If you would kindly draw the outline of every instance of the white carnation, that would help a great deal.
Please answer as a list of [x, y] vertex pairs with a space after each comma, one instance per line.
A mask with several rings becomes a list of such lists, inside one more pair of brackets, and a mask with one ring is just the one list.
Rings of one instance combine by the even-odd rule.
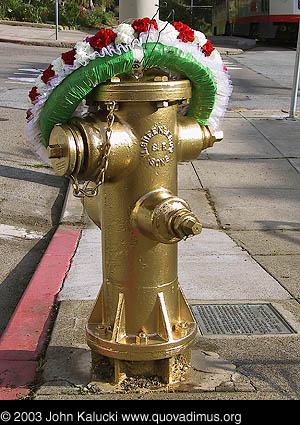
[[95, 58], [95, 52], [91, 45], [87, 42], [77, 42], [75, 46], [76, 54], [75, 53], [75, 58], [77, 62], [83, 65], [85, 65], [91, 60]]
[[199, 31], [194, 31], [194, 42], [192, 43], [200, 45], [200, 47], [201, 47], [206, 44], [207, 40], [207, 39], [203, 33]]
[[35, 86], [37, 87], [37, 92], [40, 93], [48, 86], [42, 81], [41, 77], [43, 75], [41, 75], [39, 76], [38, 76], [35, 82]]
[[137, 45], [136, 45], [132, 47], [132, 52], [135, 63], [136, 62], [142, 63], [144, 59], [144, 52], [142, 47]]
[[215, 48], [209, 57], [209, 59], [210, 59], [218, 63], [223, 63], [223, 62], [220, 54]]
[[140, 33], [139, 38], [139, 40], [142, 42], [140, 43], [153, 42], [157, 42], [158, 40], [159, 33], [158, 32], [156, 29], [150, 29], [150, 31]]
[[115, 40], [115, 44], [131, 44], [135, 37], [134, 34], [134, 30], [131, 25], [124, 23], [123, 23], [119, 25], [116, 30], [117, 36]]
[[160, 34], [159, 37], [159, 41], [165, 44], [173, 43], [177, 38], [179, 34], [179, 33], [172, 24], [169, 23], [165, 21], [160, 21], [160, 20], [157, 22], [158, 26], [158, 30]]
[[65, 64], [62, 58], [60, 57], [52, 61], [52, 68], [55, 73], [58, 73], [62, 71]]

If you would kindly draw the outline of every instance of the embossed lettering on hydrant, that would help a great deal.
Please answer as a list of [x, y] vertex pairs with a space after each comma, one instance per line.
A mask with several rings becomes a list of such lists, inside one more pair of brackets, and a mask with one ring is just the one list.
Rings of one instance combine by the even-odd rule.
[[170, 131], [166, 126], [160, 125], [155, 125], [142, 137], [140, 145], [141, 149], [141, 156], [146, 157], [150, 166], [158, 167], [166, 165], [169, 162], [174, 151], [174, 146], [172, 133]]

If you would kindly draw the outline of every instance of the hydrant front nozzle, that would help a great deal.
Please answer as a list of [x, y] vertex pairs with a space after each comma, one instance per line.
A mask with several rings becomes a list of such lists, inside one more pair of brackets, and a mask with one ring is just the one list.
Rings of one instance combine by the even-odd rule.
[[172, 244], [196, 235], [201, 233], [202, 227], [197, 217], [191, 210], [187, 202], [180, 198], [174, 195], [169, 191], [163, 188], [149, 192], [137, 201], [132, 213], [132, 221], [133, 227], [137, 229], [145, 235], [150, 238], [165, 244]]

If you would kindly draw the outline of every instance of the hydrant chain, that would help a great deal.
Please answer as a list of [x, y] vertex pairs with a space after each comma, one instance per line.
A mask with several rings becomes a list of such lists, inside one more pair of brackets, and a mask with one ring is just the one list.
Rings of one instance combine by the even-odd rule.
[[105, 178], [105, 174], [107, 170], [108, 166], [110, 150], [111, 150], [111, 145], [110, 141], [112, 133], [112, 127], [114, 123], [115, 117], [114, 113], [116, 106], [116, 102], [112, 101], [107, 103], [108, 114], [107, 117], [107, 126], [105, 130], [105, 144], [103, 148], [103, 154], [101, 158], [99, 169], [100, 168], [99, 176], [96, 181], [96, 185], [91, 188], [88, 187], [91, 181], [87, 181], [82, 188], [80, 187], [77, 176], [70, 175], [69, 177], [72, 183], [74, 197], [80, 198], [89, 197], [93, 197], [97, 196], [98, 192], [98, 188], [104, 183]]
[[114, 113], [116, 106], [116, 102], [112, 101], [107, 103], [107, 108], [109, 112], [107, 116], [107, 127], [105, 131], [106, 139], [106, 143], [105, 143], [103, 156], [101, 162], [101, 170], [98, 178], [96, 182], [96, 185], [95, 190], [97, 190], [100, 185], [104, 183], [105, 175], [106, 172], [108, 167], [109, 156], [111, 148], [111, 144], [110, 141], [112, 133], [112, 127], [114, 123], [115, 117]]

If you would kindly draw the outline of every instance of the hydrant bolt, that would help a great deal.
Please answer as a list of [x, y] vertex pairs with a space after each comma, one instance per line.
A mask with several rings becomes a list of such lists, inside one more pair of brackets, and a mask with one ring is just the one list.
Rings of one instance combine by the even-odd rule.
[[174, 233], [181, 239], [186, 239], [193, 236], [200, 234], [202, 230], [202, 227], [199, 221], [195, 215], [191, 212], [184, 212], [186, 211], [179, 213], [174, 219], [172, 224]]
[[191, 237], [197, 235], [201, 233], [202, 227], [200, 223], [193, 218], [192, 217], [188, 217], [182, 222], [180, 227], [177, 230], [178, 234], [184, 238], [187, 237]]

